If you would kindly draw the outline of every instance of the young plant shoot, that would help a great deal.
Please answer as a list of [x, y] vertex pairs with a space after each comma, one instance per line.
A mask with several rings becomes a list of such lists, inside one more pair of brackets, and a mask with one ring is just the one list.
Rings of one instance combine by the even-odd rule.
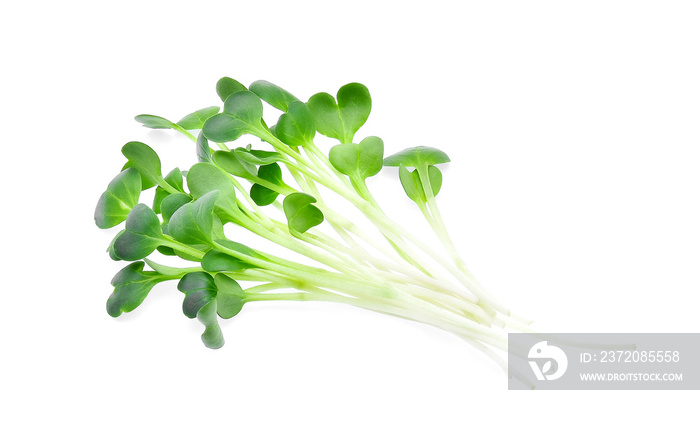
[[[107, 312], [114, 317], [137, 308], [157, 283], [174, 280], [183, 296], [182, 308], [184, 315], [203, 324], [202, 342], [209, 348], [220, 348], [225, 341], [218, 320], [232, 318], [249, 302], [277, 300], [334, 302], [355, 306], [432, 325], [454, 333], [495, 357], [494, 349], [505, 349], [507, 329], [525, 330], [528, 325], [495, 300], [477, 282], [456, 250], [441, 216], [436, 198], [443, 182], [439, 166], [451, 160], [442, 150], [419, 145], [386, 157], [383, 141], [375, 135], [358, 140], [355, 136], [370, 114], [372, 100], [366, 87], [355, 82], [341, 87], [335, 96], [318, 92], [305, 102], [268, 81], [256, 81], [248, 87], [230, 78], [222, 78], [215, 87], [224, 107], [211, 106], [195, 111], [176, 122], [154, 115], [138, 115], [135, 120], [152, 129], [173, 129], [191, 139], [199, 163], [163, 174], [159, 155], [143, 142], [129, 142], [121, 148], [127, 162], [100, 197], [95, 212], [95, 223], [104, 230], [125, 223], [108, 248], [111, 259], [130, 262], [112, 278], [113, 292], [107, 301]], [[386, 167], [396, 167], [397, 178], [408, 196], [416, 205], [443, 247], [422, 241], [385, 213], [365, 181]], [[270, 126], [263, 118], [263, 101], [281, 112], [275, 124]], [[318, 133], [338, 142], [325, 152], [313, 142]], [[151, 206], [139, 202], [142, 191], [155, 187]], [[261, 238], [268, 241], [263, 248], [254, 245]], [[163, 261], [178, 257], [186, 261], [174, 263]], [[252, 138], [253, 144], [244, 145], [240, 141]]]

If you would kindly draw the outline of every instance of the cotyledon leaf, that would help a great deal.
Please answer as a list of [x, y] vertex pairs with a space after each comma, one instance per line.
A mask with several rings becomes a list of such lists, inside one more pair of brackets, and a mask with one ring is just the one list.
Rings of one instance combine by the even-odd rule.
[[210, 244], [213, 240], [212, 233], [214, 229], [214, 208], [219, 192], [217, 191], [211, 191], [193, 202], [182, 205], [171, 217], [168, 223], [168, 234], [178, 241], [185, 244]]
[[341, 144], [332, 147], [329, 153], [329, 158], [334, 167], [340, 172], [349, 176], [356, 176], [362, 179], [376, 175], [381, 171], [382, 167], [384, 147], [383, 142], [379, 137], [367, 137], [358, 144], [352, 143]]
[[327, 93], [322, 92], [312, 96], [307, 103], [313, 117], [318, 132], [329, 137], [337, 139], [342, 143], [351, 143], [356, 132], [366, 122], [371, 110], [371, 98], [368, 90], [364, 85], [357, 83], [350, 83], [340, 88], [337, 94], [337, 100]]
[[216, 298], [218, 291], [215, 280], [209, 273], [201, 272], [194, 272], [184, 275], [178, 284], [177, 288], [186, 295], [183, 304], [183, 313], [190, 318], [196, 318], [205, 326], [205, 330], [201, 337], [205, 345], [210, 348], [215, 349], [220, 348], [224, 343], [223, 335], [218, 323]]
[[125, 231], [114, 240], [113, 249], [115, 256], [122, 260], [131, 261], [139, 260], [151, 254], [157, 247], [163, 243], [163, 236], [159, 220], [156, 214], [147, 206], [143, 204], [137, 204], [131, 211], [126, 220]]
[[424, 146], [418, 146], [416, 147], [409, 148], [387, 157], [383, 162], [384, 166], [398, 166], [403, 165], [407, 167], [414, 167], [418, 168], [423, 166], [427, 166], [450, 162], [449, 156], [442, 151], [435, 148]]
[[201, 129], [205, 121], [212, 116], [218, 113], [220, 109], [218, 106], [213, 106], [201, 109], [187, 115], [178, 121], [177, 124], [186, 130], [194, 130]]
[[289, 231], [296, 231], [302, 234], [312, 227], [322, 223], [324, 219], [323, 213], [316, 207], [312, 204], [317, 201], [313, 196], [303, 193], [293, 193], [285, 197], [283, 204], [283, 209], [288, 221]]
[[122, 147], [122, 152], [129, 162], [130, 166], [134, 168], [141, 174], [142, 178], [146, 179], [153, 184], [159, 184], [163, 181], [161, 171], [161, 162], [155, 151], [147, 145], [140, 142], [133, 141], [126, 144]]
[[295, 101], [299, 101], [296, 97], [284, 89], [274, 84], [264, 80], [259, 80], [254, 82], [249, 86], [249, 90], [253, 92], [263, 100], [272, 106], [284, 112], [287, 112], [291, 103]]
[[143, 271], [144, 266], [144, 262], [140, 261], [130, 264], [118, 272], [110, 282], [115, 288], [107, 301], [107, 311], [111, 316], [116, 317], [123, 313], [132, 311], [142, 303], [154, 286], [160, 282], [171, 279], [177, 278], [172, 276], [164, 275], [154, 271]]
[[239, 82], [231, 78], [227, 77], [223, 77], [216, 83], [216, 90], [217, 94], [221, 99], [222, 101], [226, 101], [227, 98], [234, 93], [247, 90], [245, 86]]
[[129, 168], [119, 173], [109, 184], [106, 190], [100, 197], [97, 204], [94, 215], [94, 219], [97, 226], [102, 229], [114, 227], [124, 221], [133, 207], [137, 204], [141, 191], [141, 177], [136, 169], [132, 168]]

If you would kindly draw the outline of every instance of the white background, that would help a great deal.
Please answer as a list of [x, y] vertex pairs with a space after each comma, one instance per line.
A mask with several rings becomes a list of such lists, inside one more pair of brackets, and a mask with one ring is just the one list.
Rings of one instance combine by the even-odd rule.
[[[138, 113], [155, 113], [176, 119], [198, 108], [219, 103], [213, 87], [220, 76], [231, 76], [246, 84], [260, 78], [276, 82], [302, 98], [355, 81], [365, 83], [373, 94], [373, 113], [358, 137], [381, 135], [389, 153], [420, 144], [440, 147], [452, 157], [439, 200], [455, 242], [476, 275], [502, 301], [535, 320], [537, 330], [568, 332], [697, 332], [700, 307], [700, 155], [700, 5], [691, 1], [565, 1], [419, 2], [234, 2], [37, 2], [4, 7], [2, 22], [2, 188], [3, 282], [0, 321], [0, 445], [9, 447], [66, 446], [82, 447], [225, 446], [264, 447], [420, 447], [590, 445], [691, 446], [696, 443], [697, 413], [687, 406], [700, 398], [697, 391], [507, 392], [505, 376], [493, 363], [454, 336], [428, 327], [341, 306], [290, 303], [250, 306], [223, 326], [227, 344], [216, 352], [201, 346], [199, 324], [183, 317], [176, 285], [159, 285], [144, 305], [130, 315], [113, 319], [103, 310], [113, 274], [122, 266], [103, 253], [113, 234], [95, 228], [92, 217], [95, 201], [124, 162], [119, 150], [126, 141], [141, 140], [156, 147], [166, 169], [193, 164], [193, 145], [181, 136], [146, 130], [131, 119]], [[376, 178], [384, 204], [418, 232], [421, 225], [390, 171]]]

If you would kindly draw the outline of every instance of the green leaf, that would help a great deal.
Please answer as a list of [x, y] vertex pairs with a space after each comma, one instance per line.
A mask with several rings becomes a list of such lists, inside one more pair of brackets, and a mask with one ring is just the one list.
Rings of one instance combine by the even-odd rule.
[[287, 91], [276, 85], [264, 80], [259, 80], [254, 82], [250, 85], [249, 90], [253, 92], [263, 100], [272, 106], [284, 112], [287, 112], [291, 103], [295, 101], [299, 101], [296, 97]]
[[210, 244], [212, 241], [212, 232], [214, 228], [214, 208], [219, 192], [217, 191], [211, 191], [193, 202], [181, 206], [171, 217], [168, 224], [168, 234], [180, 242], [186, 244]]
[[268, 165], [277, 162], [284, 161], [284, 157], [279, 153], [272, 151], [255, 150], [244, 148], [237, 148], [233, 151], [240, 159], [253, 165]]
[[227, 319], [231, 318], [239, 313], [245, 303], [245, 292], [235, 280], [223, 274], [217, 274], [214, 278], [218, 292], [216, 298], [218, 315], [223, 319]]
[[436, 165], [442, 163], [446, 163], [450, 161], [449, 157], [442, 151], [435, 148], [424, 146], [416, 146], [418, 147], [409, 148], [384, 159], [383, 166], [398, 166], [403, 165], [407, 167], [414, 167], [418, 168], [424, 166]]
[[259, 127], [263, 112], [262, 102], [258, 96], [249, 91], [241, 91], [229, 96], [224, 103], [224, 113], [230, 115], [254, 128]]
[[183, 311], [186, 316], [190, 318], [196, 318], [205, 326], [205, 330], [201, 337], [202, 340], [207, 347], [214, 349], [220, 348], [224, 343], [223, 336], [218, 323], [217, 314], [217, 305], [216, 298], [218, 291], [214, 278], [210, 275], [204, 272], [189, 273], [182, 277], [177, 287], [181, 292], [185, 293], [185, 298], [183, 304]]
[[205, 331], [201, 334], [201, 339], [205, 346], [211, 349], [216, 349], [221, 348], [224, 344], [224, 340], [222, 332], [217, 320], [217, 302], [213, 301], [202, 308], [197, 314], [197, 318], [205, 327]]
[[426, 200], [417, 170], [409, 171], [405, 166], [401, 165], [399, 168], [399, 175], [400, 181], [408, 197], [415, 202], [422, 205]]
[[141, 259], [151, 254], [163, 241], [163, 236], [159, 220], [156, 214], [147, 206], [143, 204], [137, 204], [131, 211], [126, 219], [125, 232], [120, 235], [115, 239], [113, 247], [115, 256], [122, 260], [133, 261]]
[[223, 77], [217, 82], [216, 87], [216, 91], [218, 96], [224, 101], [232, 94], [241, 91], [247, 90], [245, 86], [239, 82], [231, 78], [227, 77]]
[[316, 125], [313, 117], [307, 105], [299, 101], [294, 101], [289, 106], [288, 112], [281, 115], [275, 128], [275, 135], [283, 142], [290, 146], [305, 146], [312, 142], [316, 132]]
[[166, 197], [170, 195], [170, 192], [160, 187], [156, 187], [152, 208], [156, 214], [161, 214], [161, 206], [162, 202]]
[[[425, 203], [427, 199], [426, 198], [423, 185], [418, 170], [409, 171], [405, 166], [401, 165], [399, 168], [399, 175], [401, 183], [408, 197], [415, 202], [421, 204]], [[442, 183], [442, 173], [436, 166], [428, 166], [428, 174], [433, 194], [435, 197], [439, 193]]]
[[248, 132], [249, 126], [230, 114], [222, 113], [209, 118], [205, 123], [203, 127], [202, 132], [207, 139], [216, 142], [221, 143], [233, 141], [237, 139]]
[[191, 202], [192, 198], [188, 195], [184, 193], [177, 193], [166, 196], [161, 203], [160, 208], [164, 223], [168, 223], [174, 213], [181, 207], [186, 204]]
[[128, 168], [120, 173], [108, 184], [107, 190], [100, 197], [97, 204], [94, 215], [94, 219], [97, 226], [102, 229], [111, 228], [125, 221], [131, 209], [137, 204], [141, 191], [141, 177], [136, 169], [132, 168]]
[[216, 206], [226, 213], [232, 213], [238, 210], [236, 199], [236, 192], [230, 176], [221, 169], [209, 163], [197, 163], [190, 168], [187, 175], [187, 183], [192, 196], [197, 199], [213, 191], [219, 192], [216, 202]]
[[[143, 176], [139, 173], [139, 175], [141, 178], [141, 190], [144, 191], [149, 189], [155, 186], [157, 184], [151, 180], [150, 179]], [[132, 168], [134, 169], [131, 162], [127, 161], [122, 167], [122, 171]]]
[[376, 175], [382, 168], [383, 154], [384, 148], [383, 141], [377, 137], [367, 137], [358, 144], [350, 143], [337, 145], [331, 148], [329, 154], [329, 158], [334, 167], [340, 172], [349, 176], [357, 176], [362, 179]]
[[153, 149], [143, 143], [134, 141], [126, 144], [122, 147], [122, 152], [129, 162], [130, 166], [136, 169], [141, 174], [142, 179], [146, 179], [153, 184], [159, 184], [162, 179], [160, 159]]
[[442, 174], [440, 170], [436, 167], [432, 165], [428, 167], [428, 174], [430, 182], [432, 193], [433, 191], [433, 196], [437, 196], [441, 188], [442, 182]]
[[345, 137], [344, 126], [337, 103], [334, 97], [326, 92], [322, 92], [312, 96], [307, 103], [313, 117], [317, 131], [326, 136], [337, 139], [342, 143], [351, 143], [351, 138], [349, 142]]
[[114, 245], [116, 241], [122, 234], [126, 232], [126, 231], [127, 230], [123, 229], [116, 234], [110, 243], [107, 250], [111, 259], [115, 261], [119, 261], [121, 260], [116, 254], [114, 250]]
[[247, 269], [256, 268], [256, 265], [251, 264], [231, 255], [221, 252], [215, 249], [210, 249], [201, 260], [201, 265], [204, 270], [208, 272], [239, 272]]
[[159, 116], [144, 114], [135, 116], [135, 120], [140, 123], [145, 127], [153, 129], [174, 129], [175, 125], [171, 121]]
[[245, 245], [226, 239], [218, 239], [214, 241], [220, 245], [229, 249], [236, 252], [247, 255], [247, 256], [259, 259], [263, 261], [270, 261], [258, 252], [251, 248]]
[[227, 172], [235, 176], [250, 180], [254, 180], [257, 176], [257, 169], [254, 165], [243, 160], [235, 152], [223, 151], [215, 151], [213, 155], [213, 162]]
[[202, 129], [205, 137], [214, 142], [227, 142], [235, 140], [245, 134], [250, 134], [257, 135], [264, 131], [262, 120], [263, 107], [260, 98], [252, 92], [246, 90], [234, 93], [227, 97], [224, 104], [224, 109], [223, 113], [215, 115], [206, 120]]
[[[251, 187], [250, 194], [251, 197], [257, 205], [262, 206], [268, 205], [273, 203], [279, 194], [275, 191], [266, 187], [256, 183]], [[272, 164], [260, 166], [258, 170], [258, 177], [276, 185], [284, 185], [282, 178], [282, 172], [280, 166], [276, 163], [272, 163]]]
[[183, 174], [180, 169], [176, 167], [167, 174], [164, 179], [167, 183], [180, 192], [184, 193]]
[[347, 139], [350, 143], [354, 135], [367, 120], [371, 110], [371, 98], [368, 89], [363, 85], [359, 83], [350, 83], [340, 88], [337, 94], [338, 105], [344, 124]]
[[196, 153], [198, 161], [203, 162], [212, 162], [212, 151], [206, 138], [203, 132], [200, 132], [197, 138], [196, 145]]
[[179, 291], [185, 293], [185, 298], [183, 302], [183, 313], [189, 318], [195, 318], [202, 307], [215, 300], [217, 289], [213, 277], [208, 273], [199, 271], [186, 274], [181, 279], [177, 287]]
[[323, 222], [324, 218], [323, 213], [315, 206], [311, 204], [317, 202], [313, 196], [303, 193], [293, 193], [285, 197], [283, 204], [283, 209], [288, 221], [289, 231], [296, 231], [300, 233], [304, 233], [309, 229]]
[[212, 116], [218, 113], [220, 109], [218, 106], [214, 106], [201, 109], [187, 115], [177, 122], [177, 126], [178, 125], [186, 130], [194, 130], [201, 129], [205, 121]]
[[175, 278], [179, 278], [193, 269], [191, 268], [181, 268], [166, 266], [155, 262], [147, 258], [143, 261], [156, 272], [162, 275]]
[[318, 132], [329, 137], [338, 139], [342, 143], [351, 143], [355, 133], [366, 121], [371, 110], [371, 98], [368, 90], [364, 85], [357, 83], [350, 83], [340, 88], [337, 94], [337, 100], [327, 93], [320, 93], [311, 97], [308, 102], [308, 106], [315, 121]]
[[162, 254], [168, 256], [174, 256], [178, 254], [171, 248], [166, 246], [165, 246], [157, 246], [157, 251]]
[[107, 301], [107, 311], [110, 316], [117, 317], [123, 313], [132, 311], [138, 307], [144, 300], [155, 285], [160, 282], [171, 279], [172, 278], [152, 271], [143, 271], [144, 266], [144, 262], [140, 261], [130, 264], [118, 272], [110, 282], [115, 288]]

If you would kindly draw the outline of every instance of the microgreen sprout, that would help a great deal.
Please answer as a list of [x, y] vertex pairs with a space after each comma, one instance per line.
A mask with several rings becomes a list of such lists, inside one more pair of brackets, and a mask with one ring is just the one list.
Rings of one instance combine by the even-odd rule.
[[[198, 319], [204, 327], [201, 339], [208, 348], [220, 348], [225, 340], [218, 321], [236, 316], [246, 303], [271, 300], [320, 301], [347, 304], [429, 324], [454, 333], [485, 351], [505, 348], [507, 329], [527, 329], [527, 323], [496, 302], [470, 273], [451, 240], [436, 201], [443, 182], [439, 165], [451, 161], [443, 151], [420, 145], [385, 157], [385, 145], [379, 137], [369, 136], [357, 141], [355, 135], [369, 117], [372, 103], [368, 89], [356, 82], [341, 87], [335, 96], [321, 92], [304, 101], [268, 81], [256, 81], [248, 88], [232, 78], [222, 78], [215, 87], [224, 107], [212, 106], [195, 111], [176, 122], [154, 115], [138, 115], [135, 120], [149, 128], [175, 130], [193, 141], [196, 163], [184, 170], [174, 168], [164, 177], [158, 153], [142, 142], [128, 142], [122, 149], [126, 163], [98, 200], [94, 221], [102, 230], [125, 223], [108, 247], [110, 258], [131, 262], [112, 279], [114, 291], [107, 301], [107, 312], [114, 317], [137, 308], [157, 283], [178, 280], [177, 289], [184, 294], [182, 309], [187, 318]], [[418, 238], [385, 213], [369, 189], [366, 181], [386, 167], [398, 167], [398, 179], [408, 197], [415, 203], [442, 245], [440, 249]], [[340, 198], [375, 228], [367, 229], [327, 200], [332, 195]], [[248, 246], [241, 228], [271, 243], [272, 250]], [[281, 112], [275, 125], [269, 127], [263, 118], [263, 101]], [[338, 141], [325, 152], [313, 143], [317, 133]], [[153, 257], [185, 259], [186, 268], [155, 262]], [[139, 203], [142, 191], [155, 187], [152, 206]], [[243, 146], [237, 142], [242, 136], [253, 136], [261, 142]]]

